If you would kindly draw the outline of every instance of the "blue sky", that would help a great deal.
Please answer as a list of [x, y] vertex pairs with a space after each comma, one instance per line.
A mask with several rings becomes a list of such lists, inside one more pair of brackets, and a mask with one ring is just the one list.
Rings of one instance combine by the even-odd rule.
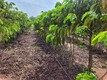
[[43, 11], [46, 11], [51, 9], [54, 8], [56, 2], [58, 1], [62, 2], [64, 0], [4, 0], [10, 2], [14, 2], [15, 3], [17, 8], [22, 11], [28, 14], [28, 16], [36, 16], [40, 14], [42, 10]]

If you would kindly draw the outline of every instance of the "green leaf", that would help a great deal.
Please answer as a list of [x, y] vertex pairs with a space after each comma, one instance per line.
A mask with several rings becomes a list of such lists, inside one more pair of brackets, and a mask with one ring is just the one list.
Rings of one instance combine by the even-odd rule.
[[68, 21], [72, 22], [70, 23], [75, 23], [75, 20], [77, 17], [75, 14], [71, 13], [70, 12], [64, 20], [64, 24], [65, 23]]
[[0, 18], [0, 24], [3, 24], [3, 22]]
[[90, 7], [90, 11], [93, 11], [94, 7], [95, 9], [96, 4], [94, 4]]
[[90, 16], [92, 20], [97, 19], [97, 15], [98, 16], [95, 12], [91, 12]]
[[100, 20], [105, 21], [107, 21], [107, 14], [103, 14], [100, 19]]
[[89, 14], [91, 12], [87, 11], [89, 12], [85, 12], [83, 15], [81, 20], [83, 21]]
[[92, 19], [89, 17], [87, 17], [84, 22], [84, 25], [87, 26], [92, 22]]
[[70, 22], [73, 23], [75, 23], [75, 19], [78, 17], [74, 14], [72, 14], [70, 18]]
[[107, 48], [107, 40], [106, 41], [105, 39], [104, 44]]
[[57, 29], [57, 25], [52, 25], [49, 27], [49, 31], [55, 31]]
[[48, 34], [46, 37], [46, 42], [53, 42], [51, 41], [55, 38], [54, 37], [52, 34]]
[[98, 15], [93, 11], [87, 11], [89, 12], [85, 12], [83, 15], [81, 20], [83, 21], [86, 17], [90, 17], [92, 21], [93, 20], [96, 19]]
[[105, 31], [100, 33], [96, 36], [96, 37], [92, 39], [92, 44], [93, 46], [98, 43], [100, 42], [104, 42], [104, 44], [106, 44], [107, 36], [106, 38], [107, 32], [107, 31]]
[[86, 72], [78, 74], [76, 77], [76, 80], [97, 80], [96, 76], [91, 72], [86, 71]]

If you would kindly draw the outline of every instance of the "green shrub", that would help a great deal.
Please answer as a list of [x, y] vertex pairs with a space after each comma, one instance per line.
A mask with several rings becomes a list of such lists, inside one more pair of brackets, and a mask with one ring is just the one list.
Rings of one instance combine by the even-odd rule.
[[91, 72], [87, 71], [83, 73], [79, 73], [76, 77], [76, 80], [97, 80], [97, 77], [95, 76], [96, 75]]

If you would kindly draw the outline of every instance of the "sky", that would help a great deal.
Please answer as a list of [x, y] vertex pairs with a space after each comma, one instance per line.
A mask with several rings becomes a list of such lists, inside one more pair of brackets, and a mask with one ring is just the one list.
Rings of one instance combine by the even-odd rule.
[[14, 2], [15, 3], [17, 8], [22, 11], [28, 14], [29, 17], [32, 16], [36, 17], [38, 15], [42, 12], [40, 11], [47, 11], [53, 9], [56, 3], [56, 2], [60, 1], [61, 2], [64, 0], [6, 0], [4, 1], [10, 2]]

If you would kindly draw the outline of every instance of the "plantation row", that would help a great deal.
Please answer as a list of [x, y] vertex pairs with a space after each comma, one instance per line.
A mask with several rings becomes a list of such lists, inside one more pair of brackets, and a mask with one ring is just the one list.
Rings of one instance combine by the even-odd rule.
[[28, 28], [31, 24], [31, 22], [28, 17], [27, 14], [22, 12], [23, 11], [17, 11], [19, 10], [15, 7], [13, 6], [16, 5], [12, 2], [10, 3], [3, 1], [5, 0], [0, 0], [0, 42], [3, 43], [7, 42], [12, 39], [16, 38], [17, 35], [21, 33]]
[[[55, 47], [56, 47], [60, 45], [64, 45], [66, 41], [67, 38], [72, 36], [72, 40], [77, 37], [80, 36], [83, 38], [88, 39], [89, 45], [88, 43], [89, 49], [89, 58], [88, 67], [89, 71], [91, 71], [92, 65], [92, 50], [93, 46], [99, 42], [103, 42], [106, 47], [107, 47], [107, 16], [106, 11], [107, 13], [106, 7], [103, 1], [101, 0], [63, 0], [63, 2], [62, 3], [58, 2], [56, 3], [55, 8], [46, 12], [42, 12], [41, 15], [37, 16], [35, 20], [35, 24], [36, 32], [42, 36], [42, 37], [47, 40], [45, 41], [50, 43]], [[91, 78], [86, 77], [88, 78], [86, 80], [96, 80], [95, 77]], [[82, 80], [79, 76], [77, 80]]]

